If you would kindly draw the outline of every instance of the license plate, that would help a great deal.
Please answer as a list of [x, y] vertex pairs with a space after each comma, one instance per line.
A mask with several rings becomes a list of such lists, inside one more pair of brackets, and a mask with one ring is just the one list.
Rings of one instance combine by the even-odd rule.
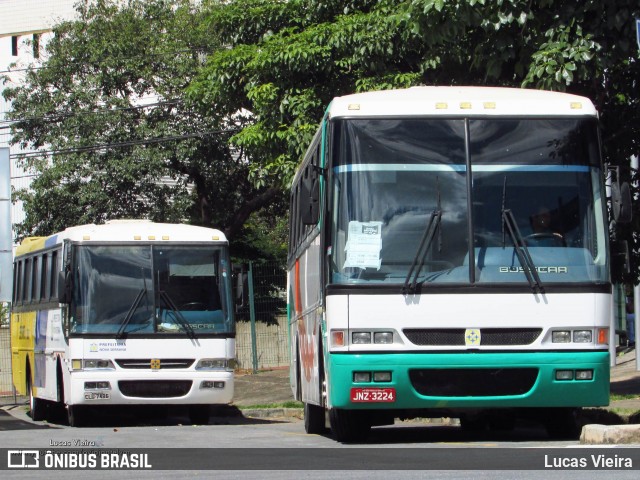
[[110, 399], [110, 395], [109, 393], [97, 392], [88, 392], [84, 394], [85, 401], [86, 400], [106, 400]]
[[351, 401], [354, 402], [395, 402], [396, 396], [395, 388], [351, 388]]

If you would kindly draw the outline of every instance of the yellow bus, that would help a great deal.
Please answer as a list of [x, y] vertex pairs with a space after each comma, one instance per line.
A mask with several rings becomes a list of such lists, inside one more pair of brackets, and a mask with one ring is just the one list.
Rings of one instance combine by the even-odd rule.
[[14, 286], [11, 321], [12, 376], [17, 393], [29, 397], [32, 420], [45, 420], [52, 404], [64, 407], [70, 426], [85, 424], [87, 408], [114, 405], [187, 405], [192, 423], [207, 423], [211, 405], [231, 403], [233, 395], [233, 368], [235, 353], [235, 330], [231, 289], [231, 269], [227, 240], [222, 232], [214, 229], [185, 225], [156, 223], [140, 220], [119, 220], [100, 225], [77, 226], [47, 237], [26, 238], [17, 249], [14, 262]]

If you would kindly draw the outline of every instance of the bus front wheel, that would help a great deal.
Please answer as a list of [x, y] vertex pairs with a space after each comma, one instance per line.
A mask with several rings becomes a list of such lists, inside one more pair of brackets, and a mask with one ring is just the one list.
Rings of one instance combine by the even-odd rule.
[[371, 424], [365, 417], [365, 412], [333, 408], [329, 412], [329, 416], [331, 429], [336, 440], [342, 443], [347, 443], [358, 442], [366, 440], [371, 428]]
[[46, 406], [44, 403], [44, 401], [34, 396], [34, 393], [31, 380], [30, 375], [28, 375], [27, 382], [27, 389], [29, 397], [30, 411], [30, 415], [33, 421], [41, 421], [46, 419]]
[[67, 418], [69, 426], [74, 427], [81, 427], [87, 424], [87, 412], [85, 407], [81, 405], [67, 405]]
[[550, 438], [558, 440], [573, 439], [579, 438], [582, 426], [579, 419], [579, 410], [575, 408], [551, 408], [546, 410], [544, 424]]
[[325, 419], [325, 409], [320, 406], [304, 402], [304, 426], [307, 434], [321, 434], [326, 432]]
[[210, 405], [190, 405], [188, 411], [189, 417], [191, 424], [198, 425], [206, 425], [209, 423], [210, 413]]

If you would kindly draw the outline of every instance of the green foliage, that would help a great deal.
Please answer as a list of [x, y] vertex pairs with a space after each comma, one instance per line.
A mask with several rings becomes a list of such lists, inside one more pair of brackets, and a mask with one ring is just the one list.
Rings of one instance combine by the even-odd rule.
[[63, 22], [54, 28], [55, 34], [47, 44], [42, 67], [28, 70], [24, 81], [16, 85], [9, 84], [2, 94], [12, 103], [13, 141], [28, 151], [42, 149], [57, 153], [26, 155], [20, 160], [35, 176], [31, 188], [15, 192], [15, 199], [24, 201], [26, 220], [17, 227], [18, 236], [49, 234], [74, 224], [103, 222], [112, 218], [139, 217], [166, 222], [187, 222], [220, 228], [233, 240], [253, 211], [260, 209], [275, 199], [280, 190], [258, 187], [249, 181], [248, 158], [230, 147], [228, 139], [245, 121], [237, 112], [225, 116], [214, 109], [203, 115], [185, 101], [185, 88], [195, 77], [206, 53], [219, 49], [219, 39], [207, 30], [202, 13], [186, 0], [132, 0], [125, 3], [109, 0], [78, 4], [79, 20]]
[[[567, 91], [592, 98], [602, 117], [605, 161], [613, 165], [628, 165], [630, 156], [639, 152], [640, 127], [638, 81], [640, 77], [634, 18], [640, 16], [640, 7], [635, 0], [591, 0], [583, 2], [560, 0], [388, 0], [366, 1], [290, 0], [282, 3], [265, 0], [210, 1], [208, 28], [219, 33], [229, 48], [211, 55], [187, 93], [198, 108], [230, 114], [241, 109], [250, 113], [247, 123], [231, 140], [251, 154], [250, 177], [258, 185], [282, 185], [288, 183], [326, 107], [333, 97], [359, 91], [426, 85], [494, 85]], [[633, 241], [636, 258], [640, 255], [640, 235], [631, 236], [640, 225], [620, 234]], [[640, 263], [634, 259], [634, 278]]]

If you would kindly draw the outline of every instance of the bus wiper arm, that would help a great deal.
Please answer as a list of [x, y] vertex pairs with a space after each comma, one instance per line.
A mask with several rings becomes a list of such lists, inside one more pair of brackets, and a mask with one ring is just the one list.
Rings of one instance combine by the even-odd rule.
[[513, 242], [516, 255], [522, 267], [524, 273], [534, 293], [538, 292], [545, 293], [535, 265], [531, 257], [525, 242], [520, 232], [515, 219], [511, 210], [502, 208], [503, 229], [506, 225], [506, 230]]
[[180, 325], [187, 334], [189, 338], [194, 339], [196, 338], [195, 332], [189, 323], [184, 317], [179, 310], [171, 298], [166, 291], [160, 290], [159, 294], [161, 298], [169, 308], [175, 314], [177, 323]]
[[[403, 294], [415, 293], [417, 285], [417, 279], [424, 263], [427, 254], [440, 224], [442, 213], [441, 209], [437, 209], [432, 212], [426, 228], [422, 236], [420, 244], [412, 263], [404, 283], [403, 290]], [[413, 274], [413, 279], [411, 278]]]
[[127, 313], [125, 317], [116, 334], [116, 338], [118, 339], [122, 338], [126, 335], [125, 331], [139, 305], [140, 305], [142, 298], [146, 295], [147, 291], [146, 287], [143, 287], [138, 293]]

